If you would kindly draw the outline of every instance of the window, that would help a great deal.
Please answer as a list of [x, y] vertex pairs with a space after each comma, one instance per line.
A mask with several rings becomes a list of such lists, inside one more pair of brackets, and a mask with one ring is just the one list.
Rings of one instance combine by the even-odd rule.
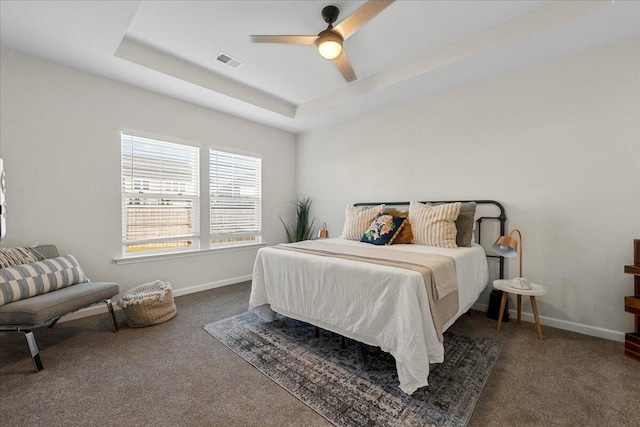
[[[198, 147], [121, 134], [122, 186], [122, 234], [123, 256], [129, 256], [144, 253], [159, 253], [174, 252], [187, 249], [205, 249], [246, 242], [259, 242], [261, 230], [261, 171], [262, 159], [255, 157], [209, 149], [209, 180], [201, 184], [199, 180], [200, 151]], [[207, 209], [207, 201], [209, 212], [209, 233], [200, 234], [200, 210]], [[201, 206], [200, 189], [205, 190], [205, 198]], [[209, 186], [209, 200], [206, 196], [206, 185]]]
[[199, 242], [199, 149], [195, 147], [126, 135], [122, 134], [121, 139], [122, 183], [122, 238], [124, 255], [142, 251], [173, 250], [184, 248], [197, 249]]
[[261, 228], [261, 158], [218, 151], [209, 149], [210, 220], [211, 244], [229, 243], [258, 240]]

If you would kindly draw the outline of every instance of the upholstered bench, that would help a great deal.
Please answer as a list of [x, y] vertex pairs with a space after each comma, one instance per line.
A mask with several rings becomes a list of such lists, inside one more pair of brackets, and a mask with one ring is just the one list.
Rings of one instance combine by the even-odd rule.
[[[118, 327], [112, 305], [111, 298], [119, 293], [119, 284], [107, 282], [91, 282], [87, 281], [60, 288], [37, 295], [13, 301], [0, 305], [0, 332], [20, 332], [25, 335], [35, 367], [36, 372], [40, 371], [43, 367], [32, 329], [45, 326], [52, 328], [59, 319], [65, 315], [94, 304], [104, 302], [107, 306], [113, 326], [113, 332], [117, 331]], [[58, 251], [54, 245], [34, 247], [34, 256], [39, 261], [58, 257]], [[24, 267], [32, 264], [23, 264]]]

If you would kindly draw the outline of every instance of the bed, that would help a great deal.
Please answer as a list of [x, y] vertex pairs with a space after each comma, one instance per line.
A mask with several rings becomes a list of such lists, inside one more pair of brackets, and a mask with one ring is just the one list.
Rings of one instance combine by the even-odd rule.
[[[459, 316], [468, 311], [487, 286], [489, 275], [487, 256], [483, 248], [478, 244], [452, 249], [412, 244], [377, 246], [350, 240], [334, 238], [261, 248], [258, 252], [255, 264], [249, 308], [267, 322], [274, 320], [277, 313], [306, 322], [349, 338], [378, 347], [394, 356], [401, 388], [407, 395], [428, 384], [429, 364], [442, 362], [444, 355], [442, 332], [451, 326]], [[454, 272], [457, 290], [441, 289], [434, 284], [428, 284], [428, 274], [416, 266], [423, 259], [452, 264]], [[485, 219], [500, 220], [502, 234], [505, 220], [504, 210], [499, 203], [491, 201], [475, 201], [494, 204], [500, 208], [500, 217], [478, 217], [478, 225]], [[434, 278], [439, 274], [440, 267], [431, 267]], [[455, 304], [439, 302], [456, 299]], [[406, 203], [396, 202], [385, 205], [401, 205]], [[476, 238], [480, 242], [480, 229]], [[500, 258], [501, 274], [503, 260]]]

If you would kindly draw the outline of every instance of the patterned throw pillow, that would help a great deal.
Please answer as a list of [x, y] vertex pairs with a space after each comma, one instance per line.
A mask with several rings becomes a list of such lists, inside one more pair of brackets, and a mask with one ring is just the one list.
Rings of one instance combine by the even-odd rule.
[[392, 244], [408, 244], [412, 242], [414, 237], [413, 236], [411, 225], [408, 219], [409, 214], [407, 210], [400, 211], [393, 209], [389, 209], [386, 213], [390, 215], [406, 218], [401, 228], [393, 240]]
[[376, 245], [390, 245], [403, 227], [403, 226], [407, 218], [404, 218], [387, 214], [379, 214], [374, 219], [370, 226], [363, 235], [361, 239], [362, 242], [369, 243]]
[[350, 205], [346, 207], [345, 214], [346, 218], [342, 234], [341, 233], [340, 238], [350, 240], [355, 240], [359, 241], [364, 233], [366, 231], [374, 217], [384, 211], [385, 205], [381, 204], [367, 209], [360, 209], [357, 207]]
[[456, 240], [457, 230], [454, 222], [458, 217], [460, 210], [460, 202], [432, 206], [410, 201], [409, 218], [412, 225], [412, 230], [414, 237], [413, 243], [423, 245], [448, 248], [457, 248]]
[[54, 258], [37, 262], [0, 269], [0, 306], [15, 301], [31, 297], [75, 284], [89, 282], [75, 258], [70, 255]]

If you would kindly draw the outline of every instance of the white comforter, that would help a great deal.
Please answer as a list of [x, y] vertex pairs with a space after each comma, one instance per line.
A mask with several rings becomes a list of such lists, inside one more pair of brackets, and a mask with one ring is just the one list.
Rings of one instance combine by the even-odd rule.
[[[444, 348], [438, 337], [431, 318], [428, 298], [422, 276], [418, 272], [392, 267], [290, 251], [285, 251], [267, 247], [259, 249], [254, 268], [249, 308], [268, 321], [274, 319], [277, 312], [289, 317], [301, 320], [367, 344], [378, 346], [395, 357], [401, 389], [409, 395], [420, 387], [428, 385], [429, 363], [441, 363], [444, 357]], [[444, 249], [418, 245], [400, 245], [384, 246], [394, 250], [432, 253], [454, 257], [459, 287], [460, 308], [455, 317], [445, 324], [445, 329], [472, 306], [486, 286], [488, 279], [488, 269], [484, 249], [475, 243], [471, 248]], [[348, 245], [366, 245], [375, 251], [375, 245], [339, 239], [330, 239]]]

